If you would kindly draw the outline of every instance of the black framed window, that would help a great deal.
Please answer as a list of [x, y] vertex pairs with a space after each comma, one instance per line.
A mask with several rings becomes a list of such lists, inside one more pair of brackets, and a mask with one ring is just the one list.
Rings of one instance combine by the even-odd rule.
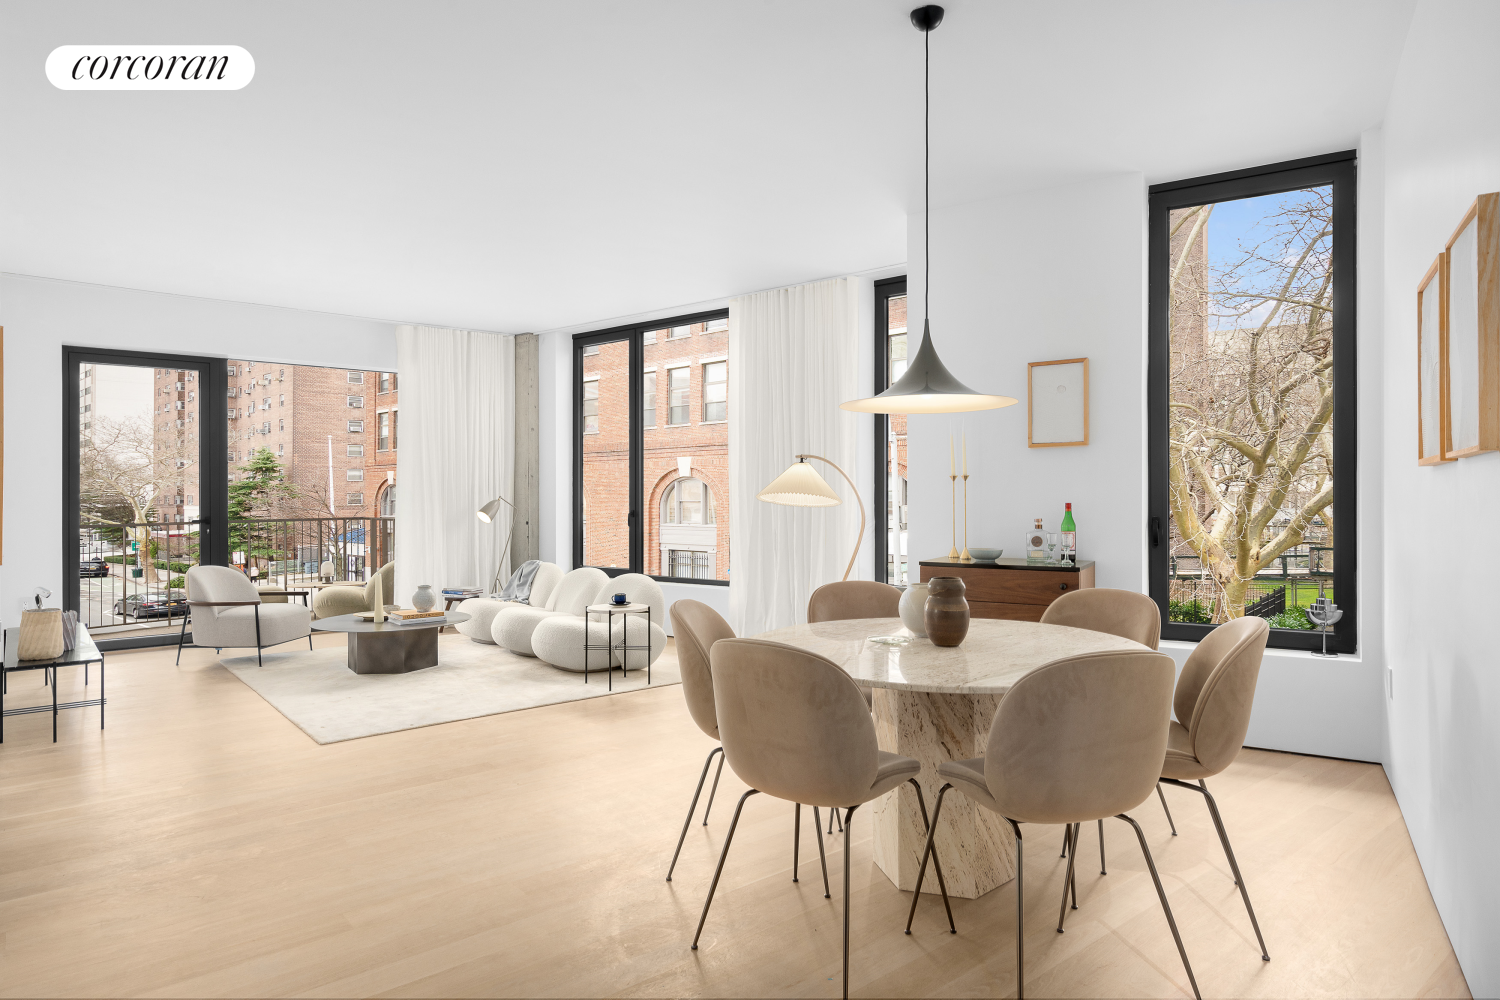
[[[877, 499], [874, 510], [877, 577], [892, 585], [903, 586], [911, 580], [907, 548], [907, 416], [903, 414], [875, 414], [874, 495]], [[882, 392], [905, 372], [907, 361], [907, 311], [906, 278], [902, 276], [876, 282], [874, 288], [874, 394]]]
[[1319, 596], [1334, 600], [1345, 612], [1327, 640], [1330, 651], [1354, 652], [1357, 638], [1356, 577], [1356, 165], [1353, 151], [1151, 187], [1149, 208], [1148, 511], [1150, 592], [1163, 613], [1163, 638], [1199, 640], [1217, 624], [1246, 614], [1264, 617], [1272, 627], [1272, 647], [1317, 649], [1323, 641], [1305, 610]]
[[635, 571], [668, 581], [727, 585], [729, 568], [728, 421], [732, 418], [728, 390], [728, 315], [724, 309], [574, 336], [574, 566], [597, 566], [613, 576]]
[[64, 414], [63, 608], [77, 611], [83, 624], [102, 631], [96, 638], [102, 649], [176, 643], [177, 634], [111, 635], [101, 630], [122, 620], [181, 621], [184, 573], [191, 564], [228, 564], [228, 482], [222, 471], [228, 434], [227, 409], [217, 404], [221, 393], [203, 387], [223, 386], [229, 369], [223, 359], [141, 352], [63, 347]]

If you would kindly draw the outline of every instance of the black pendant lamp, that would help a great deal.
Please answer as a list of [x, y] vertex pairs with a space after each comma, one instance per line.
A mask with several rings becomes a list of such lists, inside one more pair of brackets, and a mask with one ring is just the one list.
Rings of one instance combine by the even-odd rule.
[[999, 408], [1016, 404], [1016, 398], [976, 392], [959, 381], [941, 362], [931, 340], [927, 306], [930, 286], [930, 33], [941, 23], [944, 12], [942, 6], [929, 5], [913, 9], [910, 15], [913, 25], [924, 33], [924, 185], [925, 265], [923, 335], [919, 349], [910, 360], [905, 375], [877, 396], [842, 403], [841, 410], [871, 413], [955, 413]]

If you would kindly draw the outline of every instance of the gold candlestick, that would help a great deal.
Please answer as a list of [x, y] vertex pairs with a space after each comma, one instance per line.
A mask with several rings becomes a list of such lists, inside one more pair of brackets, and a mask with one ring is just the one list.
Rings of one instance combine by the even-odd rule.
[[964, 481], [964, 492], [965, 510], [964, 533], [965, 545], [959, 559], [965, 562], [972, 562], [973, 560], [967, 545], [967, 481], [969, 476], [966, 472], [962, 477]]
[[951, 509], [951, 518], [953, 539], [948, 558], [957, 560], [960, 556], [956, 543], [957, 535], [956, 510], [956, 489], [957, 473], [952, 473], [950, 479], [952, 492]]

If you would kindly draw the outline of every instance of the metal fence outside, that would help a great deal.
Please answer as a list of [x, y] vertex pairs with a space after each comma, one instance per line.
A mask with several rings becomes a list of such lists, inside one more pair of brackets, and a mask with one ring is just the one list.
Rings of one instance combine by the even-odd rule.
[[[199, 562], [199, 527], [196, 521], [116, 523], [95, 521], [79, 529], [80, 618], [97, 636], [179, 624], [186, 611], [185, 573]], [[394, 517], [328, 518], [234, 519], [230, 521], [231, 565], [245, 573], [257, 586], [298, 589], [319, 581], [323, 563], [332, 563], [332, 579], [366, 581], [372, 572], [393, 558], [395, 534]]]

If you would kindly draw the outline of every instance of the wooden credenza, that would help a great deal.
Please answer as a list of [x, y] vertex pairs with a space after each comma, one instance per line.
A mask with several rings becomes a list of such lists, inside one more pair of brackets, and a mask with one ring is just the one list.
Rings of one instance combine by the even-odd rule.
[[924, 582], [940, 576], [958, 577], [964, 580], [967, 599], [972, 617], [1028, 621], [1039, 621], [1047, 606], [1063, 593], [1095, 586], [1095, 565], [1093, 561], [1081, 561], [1075, 566], [1028, 565], [1025, 559], [1002, 558], [998, 560], [962, 562], [956, 559], [941, 558], [920, 561], [920, 580]]

